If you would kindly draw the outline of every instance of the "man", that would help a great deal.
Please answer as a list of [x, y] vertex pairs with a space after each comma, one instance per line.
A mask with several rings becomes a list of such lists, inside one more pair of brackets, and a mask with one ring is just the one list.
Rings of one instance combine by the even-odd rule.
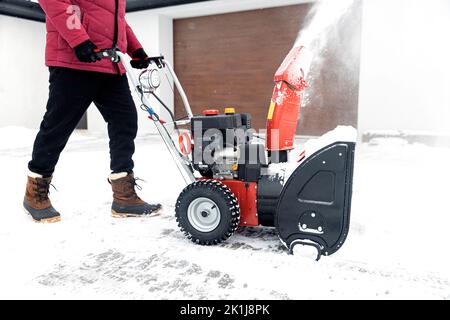
[[[134, 163], [132, 159], [135, 149], [134, 140], [137, 133], [137, 113], [131, 94], [123, 65], [114, 63], [106, 59], [100, 59], [95, 53], [101, 48], [116, 47], [132, 56], [132, 67], [139, 69], [148, 68], [149, 58], [125, 19], [126, 0], [38, 0], [46, 15], [47, 38], [46, 51], [46, 64], [49, 68], [49, 97], [46, 111], [34, 144], [32, 158], [28, 165], [29, 171], [23, 206], [36, 222], [60, 222], [60, 214], [54, 209], [48, 196], [53, 173], [61, 153], [75, 128], [90, 104], [94, 102], [108, 125], [108, 132], [110, 140], [111, 174], [108, 179], [112, 187], [113, 194], [112, 213], [114, 217], [138, 217], [152, 214], [161, 208], [161, 204], [148, 204], [138, 197], [135, 190], [136, 183], [133, 172]], [[75, 168], [81, 173], [83, 168]]]

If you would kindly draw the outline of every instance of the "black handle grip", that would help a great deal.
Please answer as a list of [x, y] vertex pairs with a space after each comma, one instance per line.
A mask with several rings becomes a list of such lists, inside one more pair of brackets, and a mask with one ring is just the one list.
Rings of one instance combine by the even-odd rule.
[[[104, 49], [100, 50], [100, 49], [96, 50], [95, 55], [97, 58], [102, 59], [107, 58], [116, 63], [120, 60], [117, 54], [118, 49], [116, 48], [112, 48], [108, 49]], [[155, 63], [158, 68], [161, 69], [166, 66], [165, 65], [164, 60], [164, 56], [160, 56], [156, 57], [150, 57], [148, 58], [151, 63]]]
[[164, 58], [164, 56], [159, 56], [157, 57], [150, 57], [149, 59], [151, 63], [152, 63], [152, 62], [156, 64], [159, 69], [163, 69], [161, 68], [165, 67]]

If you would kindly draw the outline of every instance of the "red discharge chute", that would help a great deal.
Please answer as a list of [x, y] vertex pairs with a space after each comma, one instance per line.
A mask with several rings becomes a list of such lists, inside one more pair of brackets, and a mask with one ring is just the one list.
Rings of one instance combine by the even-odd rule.
[[308, 86], [305, 79], [309, 66], [305, 59], [301, 59], [305, 50], [304, 47], [295, 47], [290, 52], [276, 73], [274, 79], [276, 84], [271, 102], [267, 119], [267, 137], [266, 148], [271, 151], [290, 150], [294, 148], [294, 141], [299, 115], [303, 90]]

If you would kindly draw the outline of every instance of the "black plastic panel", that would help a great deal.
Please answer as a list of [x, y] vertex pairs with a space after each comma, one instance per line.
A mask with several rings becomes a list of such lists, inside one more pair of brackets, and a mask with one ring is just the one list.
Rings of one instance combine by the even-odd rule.
[[246, 143], [238, 146], [240, 151], [239, 154], [240, 154], [238, 172], [238, 178], [243, 181], [248, 182], [258, 182], [261, 176], [261, 168], [267, 165], [267, 162], [264, 145], [262, 144], [254, 144]]
[[355, 143], [337, 142], [317, 152], [302, 163], [290, 177], [282, 191], [276, 210], [275, 223], [280, 237], [290, 250], [292, 244], [302, 241], [311, 241], [319, 244], [322, 255], [330, 255], [337, 251], [343, 244], [348, 234], [350, 219]]
[[259, 222], [261, 225], [269, 227], [274, 227], [275, 225], [274, 219], [277, 206], [280, 195], [283, 188], [284, 180], [284, 175], [262, 175], [258, 182], [257, 193], [257, 207]]
[[226, 115], [222, 114], [221, 115], [207, 116], [194, 116], [191, 121], [191, 131], [194, 131], [194, 123], [197, 127], [201, 125], [202, 130], [213, 129], [223, 130], [226, 129], [236, 129], [242, 127], [247, 129], [247, 124], [245, 123], [243, 127], [243, 124], [241, 114]]

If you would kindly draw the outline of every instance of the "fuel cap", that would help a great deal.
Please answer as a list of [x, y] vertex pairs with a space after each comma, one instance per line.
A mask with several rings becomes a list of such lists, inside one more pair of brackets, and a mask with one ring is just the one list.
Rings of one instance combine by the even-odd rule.
[[220, 110], [214, 109], [207, 109], [202, 112], [204, 116], [216, 116], [220, 114], [219, 111]]

